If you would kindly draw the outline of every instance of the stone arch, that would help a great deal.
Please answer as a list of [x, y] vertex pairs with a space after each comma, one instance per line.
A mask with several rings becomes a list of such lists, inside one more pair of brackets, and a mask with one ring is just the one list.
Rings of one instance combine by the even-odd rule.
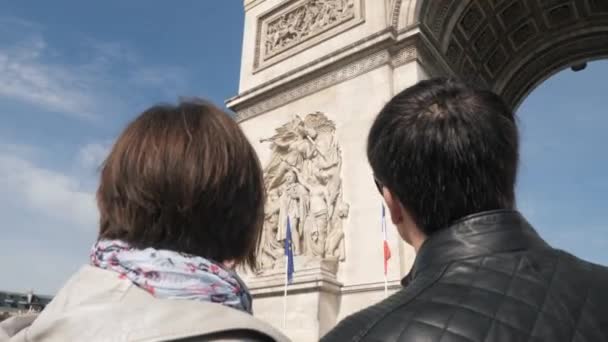
[[608, 57], [608, 0], [541, 0], [537, 1], [513, 0], [393, 0], [393, 27], [399, 30], [417, 26], [436, 52], [436, 58], [443, 61], [445, 74], [455, 75], [486, 86], [501, 94], [512, 107], [516, 108], [521, 102], [536, 86], [556, 72], [575, 63]]
[[390, 23], [396, 31], [400, 31], [416, 25], [418, 21], [420, 10], [420, 6], [423, 1], [417, 0], [390, 0], [389, 8], [391, 21]]

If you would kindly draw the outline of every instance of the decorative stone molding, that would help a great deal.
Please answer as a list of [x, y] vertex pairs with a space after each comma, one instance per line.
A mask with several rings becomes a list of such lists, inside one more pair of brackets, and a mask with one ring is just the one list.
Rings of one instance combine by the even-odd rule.
[[[336, 279], [337, 262], [329, 260], [313, 260], [304, 256], [294, 257], [294, 267], [297, 271], [293, 275], [293, 282], [289, 288], [290, 294], [317, 289], [322, 289], [327, 292], [335, 293], [339, 293], [343, 285]], [[284, 257], [279, 262], [281, 265], [275, 269], [271, 269], [261, 274], [253, 276], [248, 274], [245, 278], [248, 287], [254, 297], [273, 295], [282, 295], [284, 290], [285, 277], [284, 262]]]
[[332, 37], [359, 24], [364, 21], [364, 0], [289, 0], [263, 14], [257, 19], [257, 28], [254, 64], [254, 73]]
[[439, 37], [442, 29], [450, 12], [450, 8], [454, 0], [439, 0], [436, 6], [433, 6], [432, 11], [429, 15], [428, 27], [429, 27], [431, 32], [435, 37]]
[[420, 20], [419, 20], [421, 5], [425, 0], [391, 0], [391, 4], [388, 10], [390, 17], [388, 23], [390, 25], [398, 32], [406, 31], [411, 28], [418, 25]]
[[418, 55], [417, 52], [418, 50], [416, 46], [412, 45], [408, 45], [398, 50], [392, 57], [391, 62], [392, 67], [397, 67], [410, 62], [416, 59]]
[[390, 0], [387, 9], [388, 16], [387, 20], [390, 26], [391, 26], [396, 30], [398, 29], [399, 19], [399, 15], [401, 11], [401, 7], [403, 0]]
[[244, 3], [244, 7], [245, 11], [251, 10], [253, 8], [267, 0], [245, 0]]
[[237, 109], [237, 121], [242, 121], [268, 111], [279, 107], [295, 100], [311, 94], [328, 87], [353, 78], [361, 74], [369, 71], [386, 64], [390, 61], [390, 53], [385, 49], [374, 53], [365, 57], [349, 63], [339, 68], [287, 89], [276, 93], [263, 100], [258, 101], [250, 106], [246, 106], [242, 109]]
[[[228, 106], [236, 112], [236, 120], [241, 122], [331, 86], [351, 79], [384, 65], [396, 67], [415, 60], [421, 60], [422, 56], [418, 52], [424, 50], [427, 60], [435, 62], [436, 58], [428, 58], [432, 55], [425, 47], [427, 40], [419, 40], [413, 36], [409, 37], [397, 44], [393, 29], [387, 29], [364, 39], [347, 48], [324, 57], [300, 68], [296, 69], [257, 87], [247, 91], [228, 101]], [[283, 84], [280, 81], [326, 60], [331, 60], [341, 53], [345, 53], [350, 49], [354, 49], [350, 54], [326, 67], [310, 73], [307, 78], [297, 78]], [[361, 47], [372, 41], [370, 46], [366, 48]], [[440, 70], [433, 65], [428, 66], [435, 70]], [[252, 94], [260, 92], [259, 97]]]
[[389, 28], [366, 37], [354, 43], [302, 65], [286, 72], [277, 77], [271, 79], [250, 89], [243, 91], [236, 96], [227, 100], [228, 103], [232, 103], [252, 94], [266, 91], [268, 87], [281, 82], [282, 81], [303, 73], [314, 73], [316, 68], [321, 65], [330, 60], [337, 60], [342, 59], [346, 56], [357, 54], [363, 54], [362, 50], [363, 50], [372, 45], [377, 45], [379, 41], [383, 41], [389, 38], [395, 40], [394, 31]]
[[[383, 291], [385, 286], [384, 282], [376, 282], [372, 283], [368, 283], [347, 285], [342, 286], [341, 291], [342, 294], [353, 294], [371, 292], [379, 291]], [[402, 289], [403, 287], [400, 280], [393, 280], [388, 282], [387, 287], [388, 291], [396, 291]]]
[[426, 38], [427, 36], [424, 32], [420, 32], [415, 43], [416, 49], [416, 54], [415, 58], [423, 67], [429, 77], [441, 77], [452, 76], [455, 74], [447, 62], [445, 57], [435, 49], [433, 44]]

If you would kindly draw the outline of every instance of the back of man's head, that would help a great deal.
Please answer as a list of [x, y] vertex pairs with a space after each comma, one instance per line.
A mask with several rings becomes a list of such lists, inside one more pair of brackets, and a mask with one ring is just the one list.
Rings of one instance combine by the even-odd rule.
[[375, 120], [368, 136], [367, 155], [376, 178], [398, 198], [422, 232], [428, 235], [467, 215], [488, 210], [514, 208], [514, 190], [518, 160], [518, 134], [514, 114], [499, 96], [490, 91], [477, 89], [455, 80], [443, 79], [433, 79], [418, 83], [395, 96], [381, 111]]

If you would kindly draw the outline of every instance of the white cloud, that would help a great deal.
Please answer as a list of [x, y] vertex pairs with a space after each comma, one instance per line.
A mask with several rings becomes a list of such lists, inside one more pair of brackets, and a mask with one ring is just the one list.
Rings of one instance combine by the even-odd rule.
[[90, 50], [94, 58], [97, 58], [97, 63], [112, 63], [116, 61], [122, 61], [131, 64], [135, 64], [139, 62], [139, 59], [135, 51], [127, 45], [116, 42], [104, 42], [89, 38], [84, 38], [84, 46], [85, 50]]
[[6, 148], [2, 145], [0, 149], [0, 186], [3, 190], [0, 196], [32, 213], [63, 222], [70, 225], [83, 227], [87, 229], [97, 224], [98, 216], [93, 189], [85, 189], [85, 181], [61, 172], [44, 168], [16, 153], [11, 153], [15, 148]]
[[0, 142], [0, 213], [3, 221], [0, 242], [0, 269], [10, 276], [5, 278], [0, 286], [6, 290], [26, 291], [31, 288], [42, 293], [53, 294], [79, 266], [87, 262], [88, 251], [94, 240], [98, 229], [98, 212], [95, 201], [96, 178], [93, 173], [80, 171], [93, 168], [109, 145], [105, 142], [86, 144], [67, 163], [61, 164], [62, 170], [48, 168], [42, 162], [49, 150], [28, 145]]
[[85, 38], [84, 49], [92, 53], [93, 61], [93, 65], [98, 68], [111, 68], [117, 65], [127, 66], [125, 74], [120, 80], [133, 86], [147, 88], [157, 88], [162, 91], [174, 91], [185, 86], [187, 78], [185, 70], [179, 66], [163, 65], [165, 66], [152, 65], [148, 65], [144, 63], [137, 52], [131, 47], [123, 43], [115, 42], [102, 42], [89, 38]]
[[78, 160], [81, 167], [88, 170], [94, 170], [100, 167], [103, 162], [109, 153], [111, 146], [111, 142], [104, 142], [100, 143], [99, 142], [95, 143], [91, 143], [87, 144], [80, 148], [78, 155]]
[[21, 30], [19, 31], [28, 30], [40, 29], [40, 25], [35, 23], [18, 17], [10, 16], [0, 15], [0, 32], [7, 31], [11, 32], [15, 30]]
[[40, 37], [31, 37], [15, 46], [0, 49], [0, 95], [34, 104], [49, 110], [63, 113], [82, 118], [92, 118], [96, 101], [92, 92], [92, 85], [85, 75], [79, 74], [76, 67], [73, 71], [66, 66], [46, 64], [43, 61], [43, 54], [47, 47], [46, 42]]
[[0, 18], [0, 36], [8, 36], [13, 43], [7, 42], [0, 46], [0, 96], [18, 100], [38, 106], [43, 109], [83, 119], [98, 119], [102, 116], [125, 105], [121, 99], [127, 92], [134, 96], [142, 89], [155, 89], [165, 93], [172, 93], [186, 85], [186, 74], [181, 67], [149, 65], [143, 62], [135, 51], [127, 44], [116, 42], [102, 42], [86, 37], [77, 42], [76, 47], [60, 50], [42, 35], [43, 30], [30, 23], [20, 23], [18, 18], [5, 18]]

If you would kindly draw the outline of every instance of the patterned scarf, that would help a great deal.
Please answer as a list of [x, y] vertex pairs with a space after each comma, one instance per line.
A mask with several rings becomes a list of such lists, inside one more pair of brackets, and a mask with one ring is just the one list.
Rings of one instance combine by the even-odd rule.
[[202, 257], [166, 250], [158, 250], [153, 248], [137, 249], [124, 242], [117, 240], [100, 240], [93, 247], [90, 254], [91, 264], [102, 269], [116, 271], [121, 279], [128, 279], [137, 286], [145, 290], [157, 298], [194, 300], [218, 303], [252, 314], [251, 296], [246, 286], [234, 271], [228, 270], [219, 264]]

